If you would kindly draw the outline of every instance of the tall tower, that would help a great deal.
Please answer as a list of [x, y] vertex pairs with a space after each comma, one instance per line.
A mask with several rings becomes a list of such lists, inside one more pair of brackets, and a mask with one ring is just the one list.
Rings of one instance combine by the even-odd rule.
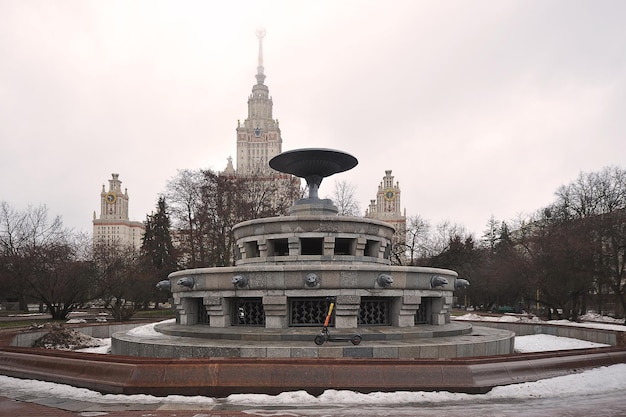
[[238, 120], [237, 133], [237, 144], [236, 171], [238, 175], [245, 176], [268, 172], [270, 169], [268, 165], [269, 160], [282, 152], [282, 140], [278, 120], [273, 119], [272, 113], [273, 103], [268, 87], [264, 83], [265, 78], [263, 62], [263, 39], [266, 33], [265, 29], [259, 29], [256, 33], [259, 43], [257, 72], [256, 77], [257, 83], [252, 87], [252, 92], [248, 98], [248, 115], [242, 125]]
[[394, 177], [391, 170], [386, 170], [382, 181], [379, 185], [375, 201], [370, 199], [370, 204], [365, 214], [365, 217], [381, 220], [390, 224], [396, 229], [392, 242], [399, 249], [397, 252], [399, 259], [396, 260], [403, 264], [405, 260], [403, 254], [402, 246], [406, 243], [406, 208], [402, 213], [400, 204], [401, 192], [399, 182], [394, 183]]
[[96, 218], [96, 212], [93, 213], [93, 240], [94, 246], [101, 244], [115, 244], [127, 246], [132, 246], [139, 249], [142, 243], [142, 238], [145, 232], [145, 227], [143, 223], [129, 220], [129, 197], [127, 189], [122, 192], [121, 185], [122, 181], [119, 180], [119, 174], [113, 172], [112, 177], [109, 181], [109, 188], [106, 192], [104, 183], [100, 194], [101, 204], [101, 210], [99, 218]]

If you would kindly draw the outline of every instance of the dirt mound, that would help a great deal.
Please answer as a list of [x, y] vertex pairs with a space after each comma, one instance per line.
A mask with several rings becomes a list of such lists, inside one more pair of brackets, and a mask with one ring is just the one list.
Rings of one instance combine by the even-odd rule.
[[73, 329], [64, 327], [63, 325], [57, 324], [50, 325], [50, 332], [39, 338], [33, 343], [33, 347], [37, 347], [49, 349], [68, 350], [73, 350], [99, 346], [103, 344], [99, 339], [88, 336]]

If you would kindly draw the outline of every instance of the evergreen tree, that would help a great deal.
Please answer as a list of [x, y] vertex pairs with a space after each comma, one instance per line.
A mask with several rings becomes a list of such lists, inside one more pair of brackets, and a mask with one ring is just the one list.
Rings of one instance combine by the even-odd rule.
[[170, 273], [177, 270], [178, 261], [170, 232], [170, 222], [165, 199], [160, 197], [157, 204], [157, 212], [147, 216], [145, 234], [143, 238], [141, 251], [144, 258], [147, 262], [144, 265], [145, 269], [154, 273], [153, 280], [156, 282], [167, 278]]

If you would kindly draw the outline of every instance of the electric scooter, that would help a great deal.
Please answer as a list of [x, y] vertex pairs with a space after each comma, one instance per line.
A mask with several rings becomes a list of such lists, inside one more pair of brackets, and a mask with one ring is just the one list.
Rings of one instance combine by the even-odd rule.
[[327, 342], [350, 341], [353, 345], [357, 345], [361, 343], [362, 338], [360, 334], [355, 334], [349, 337], [335, 337], [331, 336], [330, 332], [328, 327], [330, 322], [331, 316], [335, 305], [336, 297], [329, 297], [327, 298], [330, 302], [328, 313], [325, 320], [323, 329], [320, 334], [316, 336], [314, 340], [316, 345], [322, 345]]

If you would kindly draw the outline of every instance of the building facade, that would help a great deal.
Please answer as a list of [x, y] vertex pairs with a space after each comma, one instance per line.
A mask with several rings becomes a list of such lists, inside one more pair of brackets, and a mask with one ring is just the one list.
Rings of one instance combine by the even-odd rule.
[[273, 101], [268, 88], [264, 83], [266, 77], [264, 73], [262, 44], [265, 34], [265, 30], [257, 30], [257, 36], [259, 44], [257, 73], [255, 77], [257, 81], [248, 98], [248, 115], [243, 124], [239, 122], [236, 130], [237, 142], [236, 171], [238, 175], [256, 175], [260, 173], [267, 173], [270, 169], [268, 164], [270, 159], [282, 152], [282, 138], [278, 120], [273, 119]]
[[405, 256], [403, 247], [406, 243], [406, 209], [401, 210], [401, 190], [398, 182], [394, 182], [394, 176], [392, 176], [392, 170], [386, 170], [385, 175], [379, 185], [375, 200], [371, 200], [364, 217], [380, 220], [390, 224], [394, 227], [395, 233], [391, 243], [396, 247], [396, 262], [401, 263], [405, 263]]
[[107, 191], [103, 183], [100, 195], [101, 204], [100, 211], [100, 216], [96, 218], [96, 212], [93, 213], [93, 240], [94, 246], [105, 244], [110, 245], [132, 246], [138, 250], [142, 244], [142, 239], [145, 232], [145, 225], [141, 222], [129, 220], [129, 197], [127, 189], [122, 192], [121, 186], [122, 182], [119, 178], [119, 174], [113, 173], [112, 177], [109, 181], [109, 187]]
[[236, 153], [236, 167], [233, 166], [233, 158], [229, 157], [227, 165], [221, 175], [250, 179], [254, 186], [249, 191], [251, 200], [265, 199], [267, 195], [272, 200], [268, 203], [274, 208], [287, 208], [301, 196], [300, 185], [300, 179], [274, 170], [269, 167], [269, 161], [275, 156], [282, 152], [282, 138], [278, 120], [273, 118], [273, 100], [269, 93], [269, 89], [265, 82], [263, 59], [263, 39], [266, 33], [264, 29], [259, 29], [256, 33], [258, 40], [258, 60], [256, 81], [248, 98], [248, 113], [243, 123], [238, 119], [236, 131], [237, 138]]

